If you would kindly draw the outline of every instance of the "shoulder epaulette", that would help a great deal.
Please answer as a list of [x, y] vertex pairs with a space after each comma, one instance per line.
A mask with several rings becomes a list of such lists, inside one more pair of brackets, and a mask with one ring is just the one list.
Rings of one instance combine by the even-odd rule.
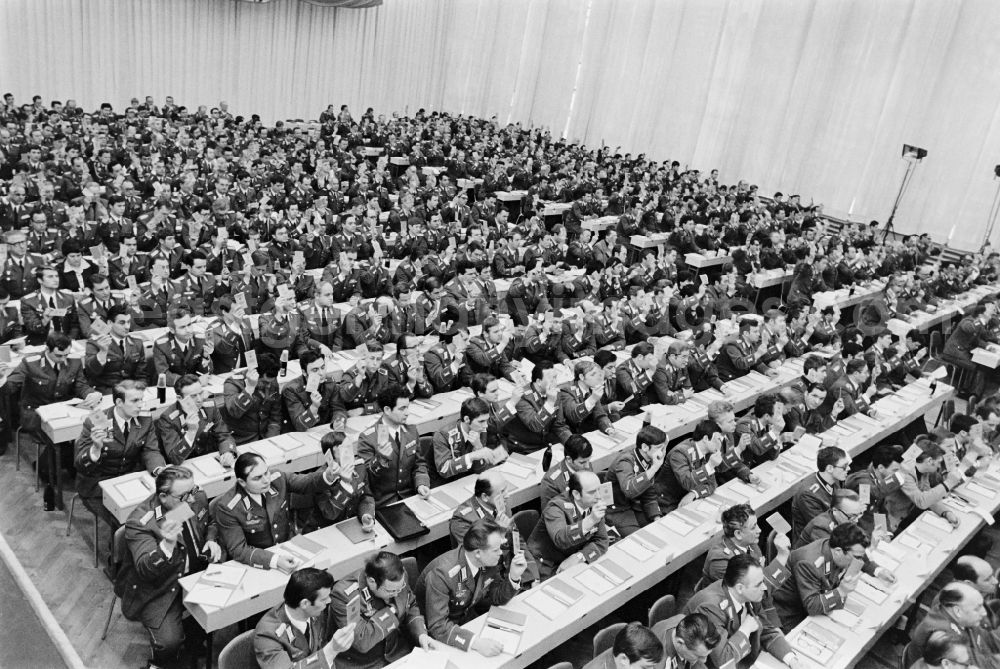
[[235, 506], [239, 504], [240, 499], [240, 495], [237, 494], [228, 502], [226, 506], [231, 510], [235, 509]]

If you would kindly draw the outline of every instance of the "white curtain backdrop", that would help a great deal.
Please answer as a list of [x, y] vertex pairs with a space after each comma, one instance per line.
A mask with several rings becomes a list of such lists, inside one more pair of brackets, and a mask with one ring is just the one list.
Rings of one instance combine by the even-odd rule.
[[189, 107], [226, 100], [237, 114], [258, 113], [268, 122], [284, 118], [315, 118], [327, 104], [349, 104], [356, 113], [371, 105], [379, 111], [439, 109], [540, 125], [594, 145], [606, 144], [707, 170], [718, 167], [724, 182], [744, 178], [768, 192], [798, 193], [824, 203], [828, 212], [862, 220], [887, 218], [905, 168], [899, 152], [904, 142], [928, 149], [896, 218], [897, 231], [929, 232], [941, 242], [955, 225], [954, 246], [967, 249], [980, 245], [995, 190], [992, 167], [1000, 162], [1000, 6], [993, 0], [514, 0], [389, 0], [372, 10], [333, 9], [290, 0], [261, 4], [223, 0], [3, 0], [0, 4], [0, 88], [26, 101], [35, 92], [47, 100], [74, 97], [87, 109], [107, 100], [121, 108], [131, 96], [172, 96]]

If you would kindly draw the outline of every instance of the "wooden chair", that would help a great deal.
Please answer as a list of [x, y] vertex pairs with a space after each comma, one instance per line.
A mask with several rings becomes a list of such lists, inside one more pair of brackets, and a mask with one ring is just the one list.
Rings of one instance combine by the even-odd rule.
[[[127, 545], [125, 541], [125, 526], [123, 525], [116, 530], [113, 536], [113, 546], [112, 551], [113, 569], [116, 575], [125, 558], [125, 550], [127, 550]], [[106, 639], [115, 609], [115, 605], [118, 601], [118, 596], [114, 594], [108, 613], [101, 637], [102, 641]]]
[[416, 558], [412, 556], [409, 556], [400, 558], [406, 575], [408, 586], [412, 589], [414, 588], [420, 573], [419, 566]]
[[676, 614], [668, 618], [661, 620], [654, 625], [651, 629], [658, 639], [663, 639], [667, 630], [677, 626], [677, 625], [684, 616], [683, 614]]
[[221, 651], [218, 658], [218, 669], [259, 669], [253, 645], [254, 630], [252, 629], [240, 634], [229, 642]]
[[664, 595], [655, 601], [648, 611], [648, 627], [652, 628], [660, 621], [673, 617], [676, 612], [676, 601], [674, 595]]
[[596, 657], [613, 646], [614, 640], [618, 633], [625, 628], [627, 624], [623, 622], [613, 624], [597, 632], [593, 641], [593, 656]]
[[942, 404], [934, 424], [934, 428], [942, 424], [946, 427], [948, 427], [955, 412], [955, 404], [954, 400], [945, 400]]
[[921, 657], [920, 649], [911, 642], [907, 643], [900, 658], [900, 669], [910, 669]]

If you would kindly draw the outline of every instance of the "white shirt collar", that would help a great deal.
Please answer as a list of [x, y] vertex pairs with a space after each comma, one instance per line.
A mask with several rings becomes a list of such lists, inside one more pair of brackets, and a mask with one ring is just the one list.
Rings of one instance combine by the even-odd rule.
[[467, 564], [473, 577], [478, 573], [479, 567], [474, 564], [473, 563], [468, 554], [465, 555]]
[[113, 417], [116, 424], [121, 432], [124, 432], [125, 425], [131, 421], [120, 414], [117, 406], [112, 412]]
[[308, 626], [308, 621], [301, 621], [295, 617], [287, 605], [285, 605], [285, 613], [291, 625], [304, 635]]

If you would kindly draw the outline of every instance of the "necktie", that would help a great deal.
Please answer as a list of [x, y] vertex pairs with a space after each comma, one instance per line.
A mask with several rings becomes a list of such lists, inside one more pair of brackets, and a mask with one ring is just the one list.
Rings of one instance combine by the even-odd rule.
[[125, 422], [122, 430], [123, 434], [123, 441], [127, 446], [128, 438], [130, 430], [130, 426], [131, 420]]
[[195, 534], [192, 530], [189, 521], [185, 521], [182, 525], [182, 536], [188, 562], [188, 571], [192, 572], [199, 567], [200, 560], [200, 549]]
[[321, 324], [324, 328], [328, 327], [329, 323], [327, 315], [327, 311], [324, 307], [321, 311]]

